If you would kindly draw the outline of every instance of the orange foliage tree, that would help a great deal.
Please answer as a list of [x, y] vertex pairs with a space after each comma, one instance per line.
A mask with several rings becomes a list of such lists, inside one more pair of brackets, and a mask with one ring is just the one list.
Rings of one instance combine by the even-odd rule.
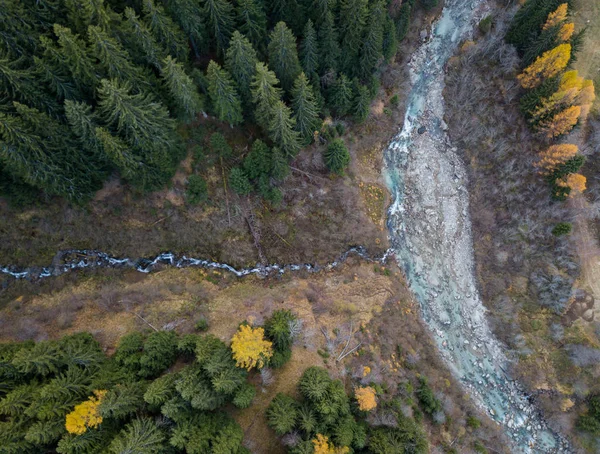
[[544, 30], [547, 30], [559, 24], [564, 21], [567, 17], [567, 10], [569, 5], [562, 3], [552, 12], [548, 15], [548, 19], [546, 19], [546, 23], [544, 25]]
[[539, 105], [531, 114], [530, 122], [537, 123], [541, 117], [542, 118], [554, 110], [570, 106], [574, 104], [579, 96], [585, 81], [582, 77], [579, 76], [576, 70], [568, 71], [562, 75], [558, 89], [552, 96], [542, 99]]
[[349, 454], [349, 447], [336, 447], [328, 441], [328, 437], [321, 434], [317, 434], [316, 438], [311, 440], [314, 446], [314, 454]]
[[569, 40], [572, 36], [574, 32], [574, 23], [566, 23], [561, 26], [561, 27], [558, 34], [558, 38], [561, 42], [565, 42]]
[[551, 118], [540, 123], [538, 129], [550, 139], [564, 134], [570, 131], [577, 123], [581, 114], [582, 110], [580, 106], [571, 106], [555, 114]]
[[569, 197], [573, 197], [575, 194], [579, 194], [585, 191], [586, 187], [586, 177], [580, 174], [576, 173], [571, 173], [564, 178], [556, 182], [558, 186], [566, 187], [570, 188]]
[[361, 411], [371, 411], [377, 407], [376, 394], [375, 389], [369, 386], [365, 387], [358, 387], [355, 391], [355, 396]]
[[94, 395], [87, 400], [75, 406], [73, 411], [66, 416], [65, 426], [67, 431], [72, 434], [80, 435], [86, 432], [87, 428], [95, 428], [99, 426], [103, 419], [98, 412], [98, 407], [107, 392], [106, 390], [95, 390]]
[[264, 329], [260, 327], [254, 328], [248, 325], [241, 325], [236, 333], [233, 337], [231, 343], [231, 347], [233, 354], [233, 358], [236, 360], [237, 366], [249, 370], [255, 367], [262, 368], [268, 359], [272, 357], [273, 353], [272, 343], [264, 338]]
[[535, 165], [540, 168], [542, 173], [549, 174], [560, 165], [566, 162], [577, 154], [578, 150], [577, 145], [569, 144], [560, 144], [551, 146], [547, 149], [539, 153], [539, 160]]
[[571, 53], [571, 45], [567, 43], [558, 46], [544, 53], [539, 57], [519, 75], [517, 77], [522, 87], [528, 89], [534, 88], [540, 85], [544, 79], [555, 76], [566, 67], [570, 59]]

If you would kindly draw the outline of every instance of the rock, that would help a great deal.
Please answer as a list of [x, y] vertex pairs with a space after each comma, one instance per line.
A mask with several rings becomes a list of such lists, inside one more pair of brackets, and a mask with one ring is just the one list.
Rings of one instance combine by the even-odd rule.
[[422, 30], [420, 33], [420, 37], [423, 41], [428, 37], [428, 33], [427, 30]]
[[594, 320], [594, 311], [591, 309], [589, 309], [584, 312], [583, 312], [582, 316], [583, 320], [590, 322]]
[[422, 126], [418, 128], [417, 132], [420, 134], [424, 134], [427, 130], [425, 126]]

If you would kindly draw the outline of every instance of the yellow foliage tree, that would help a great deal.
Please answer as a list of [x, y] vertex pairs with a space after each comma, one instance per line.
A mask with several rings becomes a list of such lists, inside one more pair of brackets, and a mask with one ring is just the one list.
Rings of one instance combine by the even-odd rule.
[[66, 416], [65, 426], [67, 431], [72, 434], [80, 435], [86, 432], [87, 428], [95, 428], [99, 426], [102, 421], [102, 417], [99, 415], [98, 408], [103, 398], [107, 392], [106, 390], [94, 390], [94, 396], [89, 397], [89, 399], [75, 406], [73, 411]]
[[568, 3], [564, 3], [559, 5], [556, 10], [549, 14], [545, 23], [542, 30], [546, 30], [559, 24], [565, 20], [567, 16], [568, 8]]
[[551, 146], [547, 149], [539, 154], [539, 160], [535, 165], [540, 168], [542, 173], [549, 174], [557, 167], [575, 156], [578, 151], [577, 145], [569, 144], [559, 144]]
[[365, 387], [358, 387], [355, 391], [355, 396], [361, 411], [371, 411], [377, 407], [376, 394], [375, 389], [369, 386]]
[[542, 99], [538, 108], [532, 112], [530, 121], [534, 123], [538, 122], [540, 118], [559, 108], [564, 108], [574, 104], [580, 95], [584, 83], [584, 79], [578, 75], [577, 70], [565, 72], [561, 78], [558, 90], [550, 97]]
[[571, 53], [571, 45], [567, 43], [558, 46], [544, 53], [539, 57], [519, 75], [517, 77], [522, 87], [528, 89], [534, 88], [540, 85], [544, 79], [555, 76], [566, 67], [570, 59]]
[[566, 23], [561, 26], [561, 27], [558, 34], [558, 37], [561, 42], [565, 42], [571, 39], [572, 36], [574, 32], [574, 23]]
[[328, 437], [321, 434], [317, 434], [316, 438], [311, 440], [314, 446], [314, 454], [349, 454], [349, 447], [336, 447], [328, 441]]
[[561, 180], [557, 180], [557, 186], [568, 187], [572, 190], [569, 192], [569, 197], [573, 197], [575, 194], [579, 194], [584, 192], [586, 188], [586, 177], [580, 174], [576, 173], [571, 173]]
[[267, 360], [273, 356], [272, 343], [264, 338], [264, 329], [259, 327], [255, 328], [248, 325], [241, 325], [233, 337], [231, 343], [231, 347], [233, 354], [233, 358], [236, 360], [237, 366], [249, 370], [255, 367], [262, 368]]
[[553, 138], [569, 132], [577, 123], [581, 114], [582, 110], [580, 106], [571, 106], [557, 113], [551, 118], [543, 122], [541, 122], [538, 129], [545, 134], [547, 138]]

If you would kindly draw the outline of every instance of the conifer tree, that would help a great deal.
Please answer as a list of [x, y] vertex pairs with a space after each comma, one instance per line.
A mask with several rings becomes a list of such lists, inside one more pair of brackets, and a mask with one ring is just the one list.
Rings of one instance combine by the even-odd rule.
[[237, 0], [236, 12], [238, 25], [237, 29], [251, 42], [254, 48], [261, 53], [264, 53], [265, 47], [267, 23], [266, 16], [262, 6], [262, 3], [256, 0]]
[[111, 443], [108, 451], [115, 454], [131, 453], [142, 454], [157, 454], [165, 451], [165, 435], [152, 419], [148, 418], [134, 419], [133, 422], [127, 425]]
[[198, 57], [204, 52], [208, 51], [209, 47], [209, 39], [207, 27], [202, 6], [200, 2], [192, 2], [188, 0], [167, 0], [166, 5], [167, 9], [171, 16], [177, 23], [188, 38], [196, 57]]
[[292, 98], [292, 108], [294, 112], [294, 117], [296, 124], [295, 129], [299, 132], [301, 140], [305, 144], [310, 143], [313, 139], [314, 134], [319, 128], [321, 123], [318, 114], [318, 109], [314, 95], [310, 84], [304, 73], [301, 73], [296, 80], [293, 88], [291, 92]]
[[331, 89], [330, 102], [334, 108], [338, 115], [346, 115], [349, 111], [352, 105], [353, 94], [352, 83], [345, 74], [341, 74]]
[[534, 88], [540, 85], [544, 79], [553, 77], [566, 67], [570, 59], [571, 51], [571, 44], [561, 44], [555, 48], [546, 52], [539, 57], [519, 75], [517, 77], [520, 83], [523, 88]]
[[288, 162], [285, 156], [278, 147], [274, 147], [272, 150], [272, 165], [271, 174], [274, 179], [278, 180], [282, 180], [288, 175], [290, 170]]
[[207, 19], [208, 26], [212, 40], [216, 43], [216, 49], [219, 54], [223, 55], [228, 47], [230, 37], [234, 30], [234, 12], [232, 4], [227, 0], [203, 0], [204, 4], [204, 14]]
[[249, 40], [237, 31], [235, 31], [232, 36], [229, 47], [226, 54], [225, 61], [225, 67], [233, 77], [245, 106], [249, 108], [251, 99], [251, 92], [250, 85], [255, 72], [258, 61], [256, 53]]
[[128, 144], [118, 137], [114, 136], [106, 129], [98, 126], [94, 131], [94, 137], [100, 146], [108, 160], [118, 169], [122, 177], [134, 183], [139, 174], [143, 166], [141, 158], [133, 153]]
[[279, 435], [283, 435], [294, 428], [297, 414], [297, 404], [295, 400], [286, 395], [279, 393], [275, 397], [271, 402], [267, 410], [267, 420], [270, 427]]
[[83, 150], [97, 157], [99, 161], [102, 160], [102, 146], [96, 137], [95, 130], [98, 124], [96, 114], [92, 111], [92, 107], [82, 102], [78, 102], [66, 100], [64, 106], [67, 119], [72, 131], [78, 138]]
[[167, 56], [163, 61], [163, 65], [161, 69], [161, 75], [171, 97], [174, 102], [179, 118], [187, 120], [191, 120], [195, 118], [197, 114], [203, 110], [202, 101], [192, 80], [186, 73], [182, 65], [175, 60], [171, 56]]
[[279, 22], [271, 33], [268, 48], [270, 66], [277, 76], [284, 90], [289, 91], [301, 70], [296, 48], [296, 39], [291, 31], [284, 22]]
[[281, 99], [281, 89], [276, 86], [279, 82], [275, 74], [269, 70], [266, 64], [259, 62], [256, 66], [256, 70], [251, 85], [252, 100], [255, 105], [255, 110], [254, 114], [256, 121], [264, 130], [268, 129], [272, 115], [273, 106]]
[[309, 19], [306, 24], [303, 34], [303, 39], [300, 45], [300, 59], [302, 68], [309, 79], [313, 80], [318, 77], [319, 63], [319, 55], [317, 35], [312, 21]]
[[259, 139], [253, 143], [249, 154], [245, 157], [243, 166], [248, 178], [253, 179], [259, 178], [262, 175], [269, 175], [272, 167], [271, 158], [271, 151], [264, 142]]
[[210, 61], [207, 71], [207, 76], [209, 85], [208, 89], [213, 108], [217, 116], [220, 120], [225, 121], [233, 125], [243, 122], [241, 103], [240, 99], [230, 75], [226, 70], [222, 69], [218, 63]]
[[334, 3], [330, 0], [307, 0], [307, 3], [311, 3], [306, 7], [310, 19], [315, 25], [320, 25], [325, 18], [327, 13], [330, 12]]
[[334, 139], [328, 146], [326, 150], [324, 151], [323, 156], [324, 161], [328, 169], [333, 173], [342, 174], [344, 170], [350, 162], [350, 155], [342, 139]]
[[158, 43], [168, 50], [169, 54], [180, 60], [185, 60], [187, 53], [187, 47], [185, 38], [183, 32], [166, 13], [163, 7], [155, 3], [154, 0], [143, 0], [142, 7], [144, 15], [144, 20]]
[[340, 56], [340, 50], [337, 31], [334, 24], [334, 18], [332, 13], [328, 12], [323, 20], [318, 32], [320, 51], [320, 61], [319, 66], [321, 75], [329, 73], [333, 73], [337, 70]]
[[396, 32], [397, 37], [398, 41], [402, 41], [406, 36], [408, 32], [410, 26], [411, 10], [411, 6], [409, 2], [403, 2], [400, 8], [395, 22]]
[[[144, 62], [158, 69], [160, 68], [161, 62], [165, 57], [166, 53], [165, 49], [158, 45], [154, 37], [144, 22], [138, 17], [133, 9], [128, 7], [124, 10], [124, 15], [126, 19], [124, 23], [124, 35], [127, 45], [131, 49], [137, 50], [132, 56], [138, 60], [136, 61]], [[143, 57], [138, 56], [138, 52]]]
[[577, 145], [569, 144], [559, 144], [551, 146], [547, 149], [539, 153], [539, 161], [534, 165], [541, 168], [541, 173], [550, 173], [558, 167], [574, 157], [578, 153], [578, 149]]
[[268, 129], [269, 138], [276, 144], [288, 158], [295, 157], [300, 149], [299, 136], [298, 132], [294, 129], [295, 125], [295, 121], [292, 117], [290, 108], [285, 105], [280, 99], [273, 107], [271, 114], [271, 120]]
[[341, 0], [339, 21], [340, 31], [340, 40], [342, 47], [342, 51], [344, 64], [343, 69], [348, 73], [352, 74], [359, 63], [359, 54], [367, 20], [369, 14], [368, 7], [368, 0]]
[[372, 75], [382, 55], [383, 43], [383, 31], [384, 13], [383, 6], [379, 0], [371, 8], [369, 12], [368, 24], [365, 35], [363, 39], [360, 54], [360, 75], [365, 79]]
[[[96, 71], [93, 65], [92, 59], [88, 52], [85, 44], [78, 36], [73, 34], [68, 28], [63, 27], [55, 23], [53, 30], [58, 39], [58, 49], [52, 49], [63, 65], [69, 68], [76, 82], [80, 86], [89, 86], [94, 87], [97, 83]], [[44, 47], [51, 49], [52, 47], [51, 41], [46, 39], [41, 41]]]
[[392, 19], [389, 15], [384, 13], [383, 35], [382, 48], [383, 57], [387, 63], [391, 62], [395, 56], [397, 52], [398, 48], [398, 40], [395, 25]]
[[236, 193], [240, 195], [248, 195], [252, 190], [252, 186], [247, 175], [244, 170], [238, 167], [235, 167], [230, 170], [229, 177], [229, 184], [232, 189]]
[[370, 110], [370, 106], [371, 100], [369, 91], [367, 86], [361, 84], [357, 84], [353, 100], [352, 106], [352, 110], [353, 116], [357, 122], [362, 122], [366, 120], [369, 114]]
[[537, 129], [548, 138], [554, 138], [567, 133], [576, 125], [581, 115], [582, 110], [580, 106], [571, 106], [557, 113], [550, 118], [544, 121], [539, 123]]

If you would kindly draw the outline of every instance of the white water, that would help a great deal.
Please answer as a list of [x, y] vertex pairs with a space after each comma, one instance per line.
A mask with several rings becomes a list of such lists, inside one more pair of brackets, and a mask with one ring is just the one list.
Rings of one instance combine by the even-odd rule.
[[[470, 36], [475, 25], [486, 13], [486, 5], [472, 0], [447, 0], [441, 16], [433, 26], [430, 36], [413, 55], [410, 64], [412, 86], [403, 128], [386, 149], [385, 164], [386, 180], [394, 199], [388, 214], [388, 226], [391, 244], [400, 265], [405, 271], [410, 286], [419, 301], [425, 321], [433, 333], [442, 355], [454, 373], [469, 390], [476, 402], [501, 424], [513, 442], [512, 451], [543, 453], [570, 452], [569, 444], [548, 428], [536, 408], [529, 403], [522, 390], [506, 375], [507, 361], [503, 347], [494, 337], [487, 323], [475, 276], [465, 168], [445, 132], [443, 91], [444, 83], [444, 66], [462, 41]], [[420, 136], [416, 130], [424, 126], [428, 131]]]

